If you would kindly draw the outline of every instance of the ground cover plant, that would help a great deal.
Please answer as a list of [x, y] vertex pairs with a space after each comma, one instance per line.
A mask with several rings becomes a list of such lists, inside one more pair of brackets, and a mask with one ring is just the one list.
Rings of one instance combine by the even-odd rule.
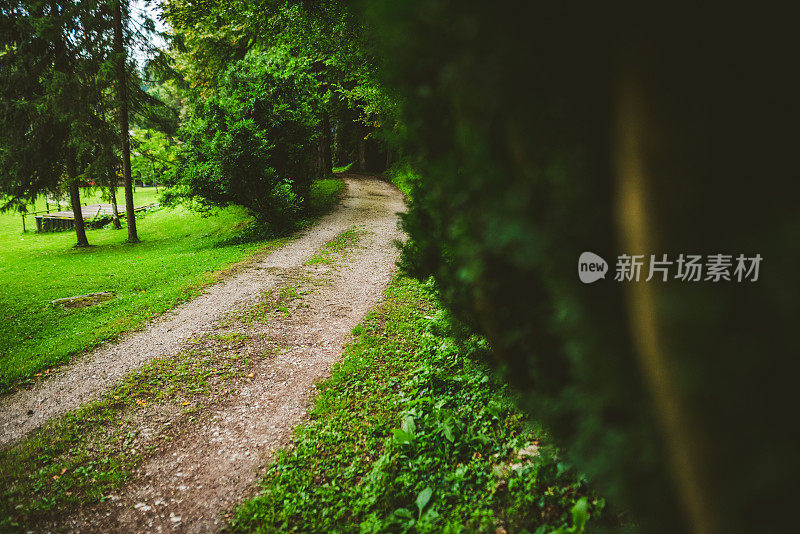
[[[38, 234], [21, 232], [21, 217], [14, 213], [0, 214], [0, 355], [0, 391], [6, 391], [22, 382], [31, 382], [72, 356], [137, 326], [197, 294], [201, 287], [218, 279], [216, 272], [281, 243], [283, 239], [257, 232], [251, 217], [240, 207], [225, 208], [208, 217], [179, 207], [174, 209], [157, 209], [145, 214], [139, 227], [140, 245], [124, 245], [125, 234], [109, 228], [87, 231], [93, 247], [79, 250], [71, 248], [75, 240], [73, 232]], [[112, 291], [116, 298], [96, 306], [68, 310], [50, 305], [51, 300], [100, 291]], [[335, 203], [343, 186], [339, 180], [322, 180], [314, 185], [313, 214], [318, 214]], [[147, 204], [155, 198], [154, 188], [137, 188], [137, 205]], [[100, 198], [87, 197], [86, 202], [96, 202]]]
[[282, 452], [266, 473], [259, 495], [239, 507], [230, 528], [236, 532], [477, 532], [596, 532], [609, 525], [619, 526], [605, 510], [605, 501], [592, 494], [585, 479], [564, 462], [545, 434], [526, 421], [500, 383], [472, 358], [487, 352], [485, 342], [475, 337], [467, 344], [455, 343], [447, 315], [438, 308], [429, 288], [400, 275], [390, 284], [385, 301], [354, 330], [357, 337], [333, 372], [332, 377], [319, 386], [320, 392], [308, 423], [299, 428], [292, 446]]

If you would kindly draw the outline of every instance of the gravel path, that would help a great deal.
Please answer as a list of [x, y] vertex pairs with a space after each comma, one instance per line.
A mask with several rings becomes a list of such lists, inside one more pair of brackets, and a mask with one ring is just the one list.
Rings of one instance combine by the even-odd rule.
[[[304, 262], [325, 243], [356, 224], [371, 232], [366, 239], [368, 247], [359, 248], [329, 286], [314, 293], [312, 302], [302, 313], [308, 315], [285, 328], [286, 346], [294, 347], [290, 353], [279, 356], [267, 379], [253, 381], [250, 390], [243, 390], [238, 400], [215, 416], [221, 436], [204, 436], [184, 445], [188, 448], [214, 445], [229, 458], [238, 458], [250, 450], [250, 461], [231, 462], [240, 467], [232, 480], [221, 478], [198, 463], [196, 475], [209, 499], [199, 509], [182, 511], [182, 521], [167, 521], [168, 526], [185, 525], [190, 518], [197, 531], [207, 530], [210, 510], [218, 510], [236, 494], [234, 480], [244, 485], [245, 474], [252, 470], [253, 452], [260, 454], [268, 444], [282, 442], [302, 415], [313, 383], [325, 374], [340, 352], [349, 331], [378, 300], [392, 274], [397, 254], [393, 241], [400, 238], [396, 213], [404, 209], [400, 192], [381, 180], [351, 176], [345, 179], [346, 191], [340, 206], [299, 237], [271, 253], [253, 267], [210, 288], [200, 297], [179, 307], [117, 343], [104, 345], [48, 380], [4, 398], [0, 403], [0, 447], [5, 447], [52, 418], [81, 406], [149, 360], [177, 353], [186, 347], [190, 337], [212, 329], [220, 318], [256, 299], [278, 282], [281, 271], [302, 268]], [[167, 463], [147, 470], [163, 479], [175, 466]], [[189, 475], [185, 469], [174, 476], [182, 479]], [[213, 487], [224, 490], [214, 498]], [[213, 465], [220, 458], [215, 451]]]
[[[316, 394], [315, 384], [329, 375], [331, 366], [341, 355], [343, 345], [351, 339], [351, 330], [380, 299], [393, 274], [398, 253], [393, 241], [401, 237], [395, 213], [404, 208], [399, 193], [385, 182], [371, 181], [349, 181], [349, 194], [339, 211], [321, 227], [336, 226], [335, 234], [357, 225], [361, 235], [358, 243], [339, 258], [336, 265], [303, 265], [299, 258], [306, 258], [313, 250], [309, 248], [293, 262], [280, 261], [280, 265], [292, 265], [274, 274], [275, 288], [300, 287], [304, 295], [293, 303], [291, 311], [285, 315], [278, 314], [264, 324], [250, 326], [251, 339], [269, 339], [268, 345], [278, 349], [276, 354], [257, 363], [249, 380], [238, 386], [235, 394], [223, 401], [210, 404], [207, 411], [195, 421], [183, 421], [174, 439], [159, 453], [147, 459], [136, 471], [133, 481], [103, 502], [50, 525], [55, 530], [78, 532], [216, 532], [224, 526], [226, 513], [250, 495], [274, 452], [287, 444], [296, 425], [305, 418], [309, 406]], [[273, 259], [262, 262], [261, 267], [274, 267], [277, 263]]]

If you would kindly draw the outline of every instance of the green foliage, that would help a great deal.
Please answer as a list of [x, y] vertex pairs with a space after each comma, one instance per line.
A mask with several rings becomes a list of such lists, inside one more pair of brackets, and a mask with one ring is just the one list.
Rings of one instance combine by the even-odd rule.
[[334, 166], [333, 168], [333, 172], [338, 173], [343, 173], [347, 172], [351, 169], [354, 164], [354, 162], [349, 162], [348, 164], [339, 166]]
[[145, 183], [162, 182], [164, 173], [174, 165], [175, 155], [175, 147], [167, 135], [157, 130], [147, 129], [137, 129], [131, 133], [131, 170], [133, 178], [139, 178]]
[[113, 108], [107, 95], [112, 83], [107, 74], [110, 57], [109, 17], [106, 4], [98, 0], [83, 2], [23, 0], [12, 2], [0, 11], [0, 42], [4, 43], [0, 57], [0, 197], [0, 209], [25, 209], [40, 193], [58, 191], [64, 181], [73, 181], [80, 178], [101, 181], [107, 177], [114, 165], [114, 131], [106, 119]]
[[[422, 179], [415, 182], [405, 227], [411, 237], [404, 253], [404, 266], [424, 279], [433, 273], [446, 304], [461, 320], [489, 337], [500, 369], [520, 393], [521, 406], [545, 425], [573, 462], [616, 504], [630, 510], [644, 532], [784, 532], [795, 528], [795, 519], [763, 511], [790, 504], [800, 467], [798, 434], [787, 430], [798, 368], [793, 330], [799, 313], [796, 267], [799, 223], [787, 171], [795, 166], [783, 119], [794, 98], [783, 67], [789, 59], [785, 33], [760, 34], [749, 13], [734, 14], [728, 24], [716, 25], [717, 11], [654, 18], [626, 7], [599, 6], [577, 17], [567, 10], [519, 1], [497, 5], [431, 0], [383, 1], [362, 3], [383, 48], [386, 83], [400, 92], [407, 133], [403, 147]], [[730, 254], [759, 252], [774, 270], [754, 284], [658, 282], [580, 284], [574, 269], [578, 256], [592, 250], [613, 264], [619, 254]], [[739, 443], [745, 426], [747, 435], [758, 436], [744, 454], [730, 444]]]
[[447, 316], [438, 310], [430, 293], [418, 283], [399, 276], [390, 284], [385, 300], [354, 332], [359, 338], [347, 348], [343, 359], [334, 369], [331, 378], [322, 384], [310, 422], [299, 429], [292, 447], [282, 452], [267, 472], [260, 495], [238, 507], [232, 527], [233, 531], [284, 532], [494, 532], [500, 525], [510, 531], [547, 532], [583, 532], [588, 518], [590, 527], [608, 523], [601, 517], [605, 502], [591, 495], [584, 479], [566, 465], [552, 446], [543, 445], [547, 437], [527, 426], [507, 395], [506, 387], [494, 380], [474, 358], [486, 353], [486, 343], [475, 337], [463, 346], [450, 336]]
[[386, 156], [383, 130], [391, 131], [396, 125], [397, 105], [376, 76], [378, 61], [372, 39], [360, 20], [346, 4], [335, 0], [307, 2], [292, 2], [269, 0], [250, 0], [187, 2], [183, 0], [171, 0], [165, 3], [165, 18], [173, 26], [174, 36], [172, 52], [188, 85], [187, 98], [191, 101], [199, 101], [214, 93], [222, 82], [228, 68], [247, 54], [287, 54], [307, 65], [314, 80], [317, 100], [314, 110], [320, 120], [317, 140], [319, 177], [328, 176], [334, 164], [339, 165], [358, 159], [359, 146], [366, 148], [364, 161], [371, 170], [381, 171], [385, 168]]
[[304, 64], [287, 55], [252, 53], [228, 69], [217, 91], [197, 104], [182, 131], [183, 144], [178, 151], [176, 165], [166, 183], [172, 187], [165, 197], [168, 202], [183, 199], [195, 199], [201, 208], [222, 207], [234, 204], [244, 206], [254, 217], [280, 231], [290, 228], [297, 218], [303, 203], [308, 200], [313, 177], [316, 151], [313, 142], [317, 134], [317, 118], [314, 113], [315, 85]]
[[415, 182], [421, 179], [419, 175], [408, 161], [400, 161], [393, 165], [386, 173], [390, 180], [404, 195], [408, 199], [412, 192]]

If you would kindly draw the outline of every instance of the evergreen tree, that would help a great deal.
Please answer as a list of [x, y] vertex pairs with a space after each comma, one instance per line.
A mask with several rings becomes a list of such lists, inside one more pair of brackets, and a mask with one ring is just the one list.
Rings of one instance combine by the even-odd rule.
[[0, 209], [23, 209], [41, 194], [56, 190], [63, 184], [68, 191], [75, 219], [77, 246], [88, 246], [81, 209], [79, 186], [82, 180], [94, 180], [108, 171], [106, 166], [113, 158], [113, 146], [107, 142], [111, 133], [105, 119], [108, 113], [107, 90], [104, 74], [105, 51], [108, 47], [105, 7], [101, 1], [71, 2], [60, 0], [24, 0], [6, 4], [0, 11], [0, 27], [4, 49], [0, 57], [0, 193], [4, 197]]
[[[129, 127], [129, 108], [127, 64], [127, 56], [123, 33], [123, 3], [127, 5], [128, 1], [114, 0], [113, 7], [115, 70], [117, 78], [117, 87], [120, 147], [121, 153], [125, 195], [126, 216], [128, 233], [128, 242], [133, 243], [139, 242], [136, 226], [131, 169]], [[127, 19], [127, 8], [125, 14]]]

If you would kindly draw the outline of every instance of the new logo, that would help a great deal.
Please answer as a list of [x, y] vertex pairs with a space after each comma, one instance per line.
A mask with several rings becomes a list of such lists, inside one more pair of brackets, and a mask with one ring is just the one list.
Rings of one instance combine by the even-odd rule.
[[604, 277], [608, 271], [608, 264], [603, 258], [598, 255], [591, 252], [584, 252], [579, 256], [578, 267], [578, 274], [581, 281], [587, 284], [592, 283]]

